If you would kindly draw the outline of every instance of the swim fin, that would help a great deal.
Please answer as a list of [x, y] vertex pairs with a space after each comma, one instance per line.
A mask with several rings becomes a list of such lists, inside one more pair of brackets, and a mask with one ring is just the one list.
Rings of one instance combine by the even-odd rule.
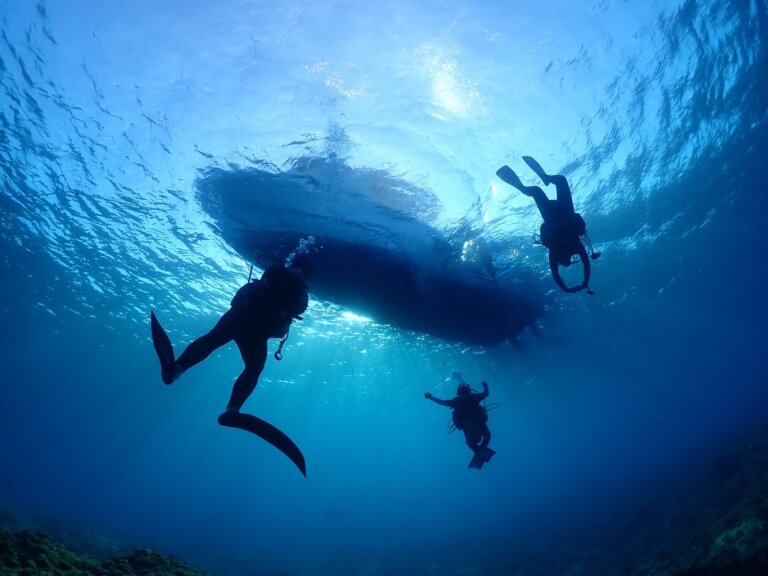
[[475, 453], [472, 458], [469, 464], [468, 468], [481, 469], [485, 462], [484, 458], [479, 454]]
[[547, 186], [550, 182], [549, 177], [537, 161], [533, 158], [529, 156], [523, 156], [522, 158], [526, 163], [539, 177]]
[[496, 170], [496, 175], [509, 185], [521, 190], [525, 187], [518, 176], [513, 169], [506, 165]]
[[269, 423], [253, 415], [236, 412], [225, 412], [218, 417], [218, 423], [223, 426], [238, 428], [252, 433], [271, 444], [283, 453], [298, 467], [302, 474], [306, 477], [306, 468], [304, 456], [300, 450], [292, 440], [285, 434], [277, 428]]
[[151, 311], [151, 331], [153, 344], [161, 366], [161, 376], [164, 383], [169, 384], [176, 380], [182, 371], [176, 366], [175, 357], [172, 344], [167, 334], [158, 321], [153, 311]]
[[478, 451], [483, 461], [487, 463], [496, 453], [495, 451], [489, 448], [485, 447], [486, 448], [480, 448]]
[[502, 180], [508, 184], [520, 190], [522, 190], [524, 186], [514, 171], [508, 166], [504, 165], [496, 171], [496, 175]]

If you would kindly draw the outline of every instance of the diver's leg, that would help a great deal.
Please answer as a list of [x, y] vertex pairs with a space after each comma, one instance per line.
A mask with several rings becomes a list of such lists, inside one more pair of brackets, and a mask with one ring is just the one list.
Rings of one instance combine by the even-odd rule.
[[481, 448], [486, 448], [489, 444], [491, 437], [491, 433], [486, 423], [483, 428], [480, 444]]
[[491, 433], [486, 423], [483, 428], [481, 433], [482, 437], [477, 449], [476, 454], [483, 459], [484, 462], [488, 462], [495, 454], [496, 452], [488, 447], [491, 437]]
[[465, 441], [467, 445], [475, 454], [478, 450], [481, 438], [479, 431], [475, 430], [471, 430], [465, 429], [464, 431]]
[[465, 441], [467, 445], [473, 453], [473, 456], [469, 464], [469, 468], [480, 469], [482, 468], [486, 460], [484, 456], [484, 451], [479, 444], [480, 438], [476, 430], [468, 432], [465, 429]]
[[233, 325], [234, 321], [231, 310], [223, 315], [211, 331], [195, 340], [185, 349], [176, 362], [176, 365], [180, 371], [176, 377], [193, 366], [207, 358], [214, 350], [233, 340], [234, 336]]
[[557, 201], [563, 208], [569, 214], [574, 212], [574, 208], [572, 199], [572, 195], [566, 178], [561, 175], [555, 175], [550, 177], [550, 181], [556, 185], [557, 193]]
[[512, 169], [505, 165], [498, 170], [496, 174], [504, 181], [517, 189], [527, 196], [533, 197], [542, 216], [546, 221], [549, 209], [549, 201], [545, 193], [540, 187], [534, 186], [524, 186], [516, 174]]
[[239, 411], [242, 406], [254, 390], [265, 365], [267, 354], [267, 339], [239, 338], [235, 339], [245, 365], [243, 372], [239, 375], [233, 387], [230, 399], [227, 405], [227, 411]]
[[532, 196], [534, 199], [538, 209], [544, 221], [548, 221], [552, 218], [550, 217], [551, 207], [551, 202], [541, 188], [533, 186], [531, 187], [527, 187], [527, 190], [531, 192], [526, 195]]

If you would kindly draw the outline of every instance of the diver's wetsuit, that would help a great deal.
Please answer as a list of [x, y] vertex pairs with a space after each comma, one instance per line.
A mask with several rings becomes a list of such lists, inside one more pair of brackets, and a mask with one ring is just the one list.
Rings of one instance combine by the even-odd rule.
[[[176, 364], [184, 371], [204, 360], [215, 350], [227, 343], [234, 340], [239, 350], [245, 366], [235, 382], [227, 408], [239, 409], [254, 390], [265, 365], [268, 338], [281, 338], [287, 333], [293, 319], [306, 310], [308, 301], [308, 292], [305, 283], [297, 279], [292, 281], [283, 267], [274, 266], [267, 269], [261, 279], [247, 284], [240, 289], [232, 300], [231, 307], [220, 319], [211, 331], [192, 342], [179, 357]], [[278, 280], [270, 282], [273, 277]]]

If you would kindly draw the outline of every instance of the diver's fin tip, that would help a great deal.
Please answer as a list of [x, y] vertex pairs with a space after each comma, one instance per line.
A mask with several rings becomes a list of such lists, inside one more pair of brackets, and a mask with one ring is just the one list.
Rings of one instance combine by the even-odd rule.
[[509, 166], [505, 165], [496, 170], [496, 174], [501, 180], [510, 185], [518, 189], [522, 189], [522, 184], [519, 178], [513, 170]]
[[481, 469], [485, 461], [479, 454], [474, 454], [469, 464], [468, 468], [475, 469]]
[[224, 426], [238, 428], [252, 433], [274, 446], [290, 459], [306, 479], [307, 476], [305, 459], [300, 450], [290, 438], [277, 428], [265, 421], [255, 416], [239, 412], [229, 411], [221, 414], [218, 418], [218, 423]]
[[175, 364], [175, 355], [170, 339], [155, 315], [151, 310], [151, 335], [154, 348], [161, 366], [161, 375], [164, 382], [168, 385], [177, 378], [180, 373], [176, 373], [178, 370]]
[[533, 157], [529, 156], [523, 156], [522, 158], [527, 165], [540, 177], [545, 184], [549, 184], [549, 180], [548, 176], [541, 166]]

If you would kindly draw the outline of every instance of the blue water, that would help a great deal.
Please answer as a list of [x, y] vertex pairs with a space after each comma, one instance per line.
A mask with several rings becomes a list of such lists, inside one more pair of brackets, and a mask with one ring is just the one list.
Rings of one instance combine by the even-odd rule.
[[[0, 55], [0, 507], [36, 521], [87, 526], [125, 546], [152, 547], [221, 573], [445, 573], [508, 573], [519, 548], [554, 556], [570, 535], [610, 530], [609, 516], [666, 489], [688, 461], [768, 416], [766, 267], [768, 151], [768, 12], [764, 0], [561, 3], [359, 2], [105, 2], [4, 0]], [[370, 242], [434, 267], [433, 256], [398, 226], [413, 221], [468, 258], [454, 263], [473, 269], [472, 247], [481, 243], [491, 250], [501, 283], [544, 303], [544, 313], [514, 341], [487, 349], [383, 324], [332, 301], [313, 298], [305, 320], [294, 327], [280, 363], [270, 360], [246, 408], [288, 432], [307, 456], [307, 479], [270, 445], [215, 423], [242, 363], [234, 346], [223, 348], [169, 387], [163, 386], [149, 336], [148, 309], [156, 308], [178, 349], [213, 325], [250, 267], [203, 199], [200, 184], [211, 171], [267, 170], [278, 176], [299, 169], [306, 158], [321, 159], [326, 168], [315, 172], [317, 199], [290, 203], [291, 195], [243, 190], [243, 204], [262, 197], [260, 221], [242, 216], [238, 234], [254, 226]], [[520, 156], [533, 155], [548, 171], [565, 173], [601, 258], [593, 266], [594, 296], [561, 294], [549, 276], [545, 250], [530, 241], [540, 222], [532, 201], [494, 177], [498, 166], [509, 163], [529, 185], [536, 181]], [[482, 471], [468, 470], [469, 452], [458, 434], [448, 434], [449, 411], [424, 400], [423, 392], [452, 397], [456, 369], [474, 386], [487, 379], [497, 409], [489, 414], [496, 457]], [[597, 575], [599, 555], [586, 553], [583, 562]], [[367, 176], [350, 182], [346, 169]]]

